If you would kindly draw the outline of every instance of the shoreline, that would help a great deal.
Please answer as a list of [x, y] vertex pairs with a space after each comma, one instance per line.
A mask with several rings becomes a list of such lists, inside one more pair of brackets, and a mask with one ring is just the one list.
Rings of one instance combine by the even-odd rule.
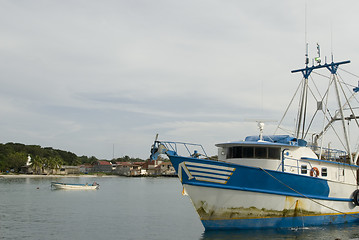
[[75, 174], [59, 175], [51, 174], [47, 175], [29, 174], [0, 174], [0, 179], [3, 178], [102, 178], [121, 177], [134, 178], [143, 177], [148, 178], [148, 177], [152, 178], [163, 177], [168, 178], [177, 177], [177, 175], [164, 175], [144, 176], [124, 176], [120, 175], [94, 174]]
[[106, 175], [98, 174], [100, 175], [95, 174], [83, 175], [77, 174], [59, 175], [49, 174], [51, 175], [46, 175], [28, 174], [0, 174], [0, 179], [3, 178], [73, 178], [77, 177], [79, 178], [84, 177], [88, 178], [105, 177], [122, 177], [118, 175]]

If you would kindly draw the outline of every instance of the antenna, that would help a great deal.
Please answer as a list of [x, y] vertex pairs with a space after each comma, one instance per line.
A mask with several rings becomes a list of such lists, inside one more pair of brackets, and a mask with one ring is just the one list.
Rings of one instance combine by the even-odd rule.
[[317, 51], [318, 57], [315, 58], [315, 60], [319, 66], [321, 63], [320, 48], [320, 46], [318, 42], [317, 45]]
[[333, 25], [331, 21], [331, 58], [332, 62], [334, 62], [333, 57]]
[[306, 48], [305, 61], [305, 65], [308, 66], [309, 62], [308, 52], [308, 48], [307, 33], [307, 2], [305, 2], [305, 42]]
[[305, 64], [307, 67], [309, 63], [308, 50], [308, 43], [306, 43], [306, 52], [305, 57], [306, 55]]

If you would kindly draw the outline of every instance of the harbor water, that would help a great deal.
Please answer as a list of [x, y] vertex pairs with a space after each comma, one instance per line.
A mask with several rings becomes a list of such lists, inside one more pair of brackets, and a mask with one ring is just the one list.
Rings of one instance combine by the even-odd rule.
[[[188, 197], [181, 194], [182, 186], [177, 178], [137, 178], [115, 177], [68, 177], [64, 178], [36, 177], [0, 177], [0, 239], [10, 239], [35, 240], [44, 239], [48, 240], [59, 239], [147, 239], [151, 240], [164, 239], [291, 239], [359, 239], [359, 225], [343, 225], [320, 227], [282, 230], [210, 231], [205, 231]], [[100, 184], [100, 190], [51, 190], [51, 181], [74, 183], [91, 183], [95, 181]]]

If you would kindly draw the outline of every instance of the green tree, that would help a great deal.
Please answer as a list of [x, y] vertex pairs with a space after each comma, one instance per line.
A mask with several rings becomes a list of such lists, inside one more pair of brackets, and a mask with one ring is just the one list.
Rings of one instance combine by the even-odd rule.
[[21, 167], [25, 165], [27, 161], [27, 154], [22, 152], [13, 152], [15, 153], [11, 153], [8, 157], [8, 159], [10, 166], [9, 166], [10, 168], [15, 170], [15, 172], [19, 172], [21, 169]]
[[41, 157], [37, 156], [35, 156], [35, 157], [31, 159], [31, 166], [36, 174], [40, 174], [42, 170], [44, 161], [43, 160]]
[[53, 156], [55, 157], [49, 157], [47, 161], [47, 168], [50, 169], [52, 174], [57, 171], [57, 170], [61, 168], [61, 167], [64, 163], [64, 162], [61, 157], [57, 156]]
[[94, 164], [99, 160], [95, 157], [93, 156], [89, 158], [89, 163], [93, 165]]

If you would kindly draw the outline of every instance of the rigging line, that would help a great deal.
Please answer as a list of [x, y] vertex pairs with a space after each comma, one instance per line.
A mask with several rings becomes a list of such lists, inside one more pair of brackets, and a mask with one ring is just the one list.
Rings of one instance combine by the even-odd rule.
[[340, 70], [341, 70], [349, 74], [358, 78], [359, 78], [359, 76], [350, 72], [346, 70], [341, 67]]
[[[359, 103], [359, 101], [356, 97], [356, 92], [354, 92], [353, 93], [351, 88], [350, 90], [348, 86], [354, 87], [358, 87], [356, 86], [352, 86], [354, 85], [346, 84], [342, 79], [342, 81], [346, 86], [349, 92], [351, 92], [352, 92], [351, 94], [350, 98], [348, 99], [354, 98], [356, 101], [357, 102]], [[343, 78], [339, 75], [339, 76], [341, 79]], [[344, 104], [343, 109], [345, 106]]]
[[332, 78], [323, 74], [318, 73], [313, 71], [312, 73], [320, 76], [328, 79], [330, 79]]
[[[343, 107], [342, 107], [344, 111], [344, 109], [345, 105], [348, 105], [349, 109], [354, 117], [354, 119], [358, 127], [359, 127], [359, 123], [357, 119], [356, 117], [355, 119], [355, 114], [352, 107], [351, 107], [350, 103], [350, 99], [347, 98], [347, 96], [344, 91], [342, 84], [339, 83], [341, 82], [338, 82], [341, 89], [343, 93], [344, 97], [346, 100], [346, 104], [345, 103]], [[353, 96], [355, 94], [354, 92]]]
[[315, 118], [317, 113], [318, 113], [318, 110], [316, 110], [315, 113], [314, 113], [312, 118], [307, 128], [307, 130], [304, 136], [304, 139], [307, 137], [308, 133], [313, 122]]
[[307, 199], [319, 205], [327, 208], [335, 212], [341, 213], [342, 214], [351, 216], [355, 218], [359, 218], [359, 217], [354, 215], [343, 212], [321, 203], [316, 200], [313, 199], [299, 192], [275, 177], [264, 169], [263, 168], [259, 168], [262, 170], [277, 181], [281, 184], [298, 194]]
[[[355, 122], [358, 127], [359, 127], [359, 124], [357, 118], [356, 119], [355, 114], [349, 102], [349, 100], [344, 92], [344, 90], [342, 84], [338, 81], [340, 87], [346, 100], [346, 102], [351, 112], [354, 117]], [[355, 173], [353, 172], [355, 171], [351, 166], [350, 168], [351, 170], [354, 177], [355, 177]], [[348, 135], [350, 131], [349, 130], [349, 122], [348, 123]], [[352, 154], [351, 150], [347, 152], [349, 153], [347, 154]], [[351, 163], [352, 164], [357, 164], [352, 161], [351, 161]], [[352, 156], [350, 156], [350, 159], [352, 160]], [[348, 89], [348, 86], [344, 84], [345, 85]], [[350, 121], [351, 120], [347, 120], [349, 121]]]
[[334, 128], [332, 123], [334, 122], [332, 120], [333, 118], [328, 109], [327, 110], [327, 111], [329, 115], [329, 116], [330, 117], [326, 116], [325, 117], [328, 122], [328, 123], [324, 129], [319, 135], [318, 133], [318, 139], [322, 137], [324, 136], [322, 135], [326, 135], [325, 134], [329, 129], [330, 128], [332, 129], [340, 143], [341, 143], [342, 147], [345, 148], [345, 145], [339, 135], [335, 128]]
[[[314, 98], [315, 101], [319, 101], [318, 100], [313, 91], [310, 87], [308, 88], [310, 92], [311, 93], [313, 98]], [[320, 98], [322, 98], [322, 97], [318, 91], [318, 93]], [[317, 88], [317, 90], [318, 90], [318, 89]]]
[[[311, 80], [311, 82], [312, 82], [314, 86], [317, 91], [317, 92], [321, 99], [321, 95], [319, 90], [316, 84], [315, 83], [314, 79], [310, 76]], [[313, 95], [314, 97], [314, 94]]]
[[353, 93], [350, 95], [354, 95], [357, 93], [353, 91], [354, 90], [350, 88], [355, 88], [359, 86], [352, 85], [348, 83], [346, 83], [343, 79], [341, 75], [337, 74], [341, 80], [342, 81], [337, 81], [340, 83], [346, 86], [346, 87], [348, 91], [348, 92]]
[[[352, 107], [352, 109], [359, 109], [359, 107]], [[349, 110], [349, 108], [343, 108], [343, 110]]]
[[[322, 102], [327, 95], [328, 95], [330, 86], [332, 85], [333, 81], [331, 78], [327, 78], [330, 80], [329, 83], [328, 87], [326, 91], [322, 97], [313, 79], [312, 80], [313, 83], [316, 88], [318, 93], [321, 98], [321, 100]], [[315, 99], [317, 100], [316, 97]], [[314, 94], [313, 95], [314, 97]]]
[[[328, 83], [328, 87], [324, 95], [323, 96], [322, 100], [323, 102], [325, 98], [327, 99], [324, 108], [325, 106], [325, 110], [322, 110], [324, 115], [323, 121], [325, 121], [326, 118], [329, 124], [333, 118], [331, 113], [330, 112], [328, 108], [328, 99], [330, 87], [332, 85], [333, 81], [333, 79], [329, 79], [331, 80]], [[322, 132], [318, 134], [318, 138], [320, 138], [326, 131], [329, 126], [325, 128], [323, 126], [323, 128]], [[327, 119], [329, 118], [326, 116], [327, 112], [331, 119]], [[323, 123], [324, 125], [324, 122]]]
[[[347, 130], [345, 122], [343, 109], [340, 96], [339, 93], [339, 88], [343, 91], [342, 87], [338, 80], [338, 76], [335, 74], [333, 74], [334, 81], [335, 85], [334, 83], [337, 98], [337, 102], [339, 107], [339, 111], [340, 113], [342, 126], [345, 140], [346, 146], [345, 144], [345, 148], [350, 156], [350, 160], [352, 164], [352, 157], [350, 145], [349, 138], [348, 130]], [[348, 102], [348, 99], [345, 100]], [[345, 93], [344, 96], [346, 97]], [[339, 87], [337, 86], [339, 85]]]
[[[340, 112], [335, 113], [334, 116], [334, 118], [330, 113], [328, 109], [329, 117], [330, 115], [331, 119], [326, 119], [328, 120], [328, 124], [327, 125], [321, 133], [320, 132], [318, 136], [321, 137], [327, 130], [332, 124], [334, 122], [333, 119], [337, 118], [337, 117], [339, 113]], [[350, 99], [354, 97], [355, 99], [355, 94], [357, 93], [352, 93], [351, 97], [350, 98]], [[345, 108], [347, 104], [347, 102], [341, 107], [344, 108]], [[328, 86], [328, 90], [329, 92], [329, 88]], [[334, 79], [333, 77], [332, 82]], [[331, 82], [330, 86], [332, 84]]]
[[[307, 136], [311, 126], [315, 118], [317, 113], [318, 113], [318, 108], [313, 115], [309, 124], [307, 128], [306, 132], [304, 136], [304, 140], [306, 136]], [[312, 96], [315, 100], [315, 101], [319, 102], [318, 101], [314, 93], [310, 87], [309, 86], [309, 90], [312, 95]], [[319, 90], [318, 93], [320, 96]]]
[[342, 79], [344, 79], [337, 71], [337, 74], [341, 80], [342, 83], [351, 87], [357, 87], [359, 86], [352, 85], [348, 83], [347, 83]]
[[280, 129], [287, 133], [291, 135], [294, 135], [293, 131], [292, 131], [288, 129], [282, 128], [284, 127], [279, 127], [279, 129]]
[[295, 93], [292, 98], [283, 116], [278, 124], [278, 125], [274, 133], [275, 135], [277, 131], [285, 117], [290, 107], [293, 102], [294, 99], [297, 94], [299, 89], [300, 89], [301, 83], [302, 82], [300, 82], [295, 92]]

